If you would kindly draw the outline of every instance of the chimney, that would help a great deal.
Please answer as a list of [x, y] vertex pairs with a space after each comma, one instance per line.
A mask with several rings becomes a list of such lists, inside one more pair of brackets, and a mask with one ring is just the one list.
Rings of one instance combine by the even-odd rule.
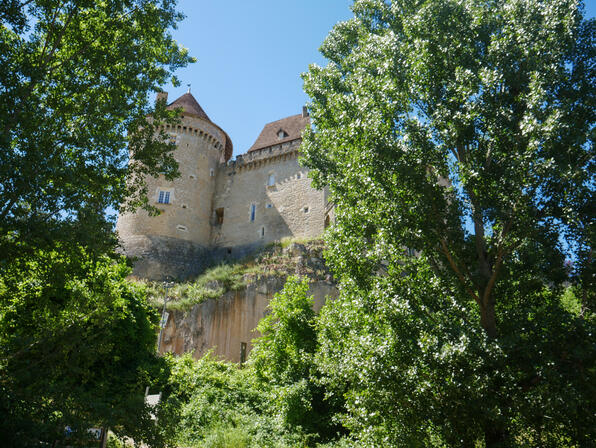
[[305, 118], [309, 116], [309, 112], [308, 111], [307, 106], [303, 106], [302, 111], [302, 117]]
[[167, 103], [168, 95], [168, 93], [163, 91], [157, 92], [156, 103], [162, 100], [166, 103]]

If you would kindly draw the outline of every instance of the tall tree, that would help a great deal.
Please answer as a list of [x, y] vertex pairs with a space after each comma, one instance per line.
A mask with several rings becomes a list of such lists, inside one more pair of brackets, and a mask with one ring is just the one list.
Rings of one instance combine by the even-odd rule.
[[257, 329], [262, 335], [253, 341], [254, 347], [250, 355], [250, 362], [261, 382], [274, 386], [272, 390], [276, 410], [289, 428], [299, 428], [316, 437], [320, 441], [329, 441], [337, 437], [339, 427], [331, 419], [335, 410], [340, 409], [342, 404], [332, 399], [326, 400], [324, 388], [318, 382], [319, 373], [314, 358], [317, 345], [316, 318], [313, 308], [314, 298], [308, 295], [309, 287], [308, 280], [289, 276], [282, 291], [275, 295], [268, 306], [270, 312], [259, 322]]
[[155, 353], [157, 313], [147, 304], [145, 291], [125, 280], [130, 271], [124, 261], [115, 264], [108, 256], [98, 259], [80, 248], [78, 254], [58, 249], [50, 251], [37, 251], [0, 268], [0, 430], [4, 446], [15, 447], [76, 445], [76, 441], [89, 441], [88, 430], [93, 427], [108, 427], [117, 432], [155, 446], [161, 446], [148, 406], [144, 402], [144, 390], [154, 379], [167, 372], [167, 365]]
[[[387, 419], [381, 427], [416, 434], [425, 421], [445, 439], [473, 442], [481, 433], [487, 446], [509, 446], [522, 436], [540, 446], [559, 425], [570, 424], [569, 436], [577, 443], [587, 443], [585, 430], [594, 420], [574, 419], [572, 409], [594, 394], [593, 386], [582, 390], [586, 376], [593, 375], [594, 356], [586, 357], [594, 317], [588, 312], [580, 321], [559, 306], [560, 289], [570, 278], [564, 258], [574, 259], [590, 306], [591, 252], [596, 102], [596, 22], [584, 18], [582, 4], [568, 0], [426, 0], [357, 0], [353, 6], [354, 18], [335, 26], [320, 49], [330, 63], [324, 68], [313, 65], [304, 76], [314, 126], [304, 137], [304, 159], [319, 186], [328, 185], [337, 209], [337, 225], [330, 237], [330, 258], [343, 287], [345, 308], [338, 304], [330, 314], [345, 332], [328, 330], [328, 343], [346, 347], [329, 346], [328, 364], [349, 369], [350, 363], [334, 357], [338, 350], [354, 362], [370, 361], [371, 352], [349, 349], [347, 341], [363, 341], [351, 333], [375, 334], [387, 350], [399, 350], [399, 346], [382, 338], [418, 342], [399, 359], [377, 353], [383, 366], [399, 373], [422, 362], [419, 379], [437, 393], [428, 403], [435, 412], [406, 412], [404, 406], [417, 400], [415, 391], [392, 385], [402, 412], [389, 417], [370, 395], [353, 400], [353, 416], [364, 429], [367, 405]], [[462, 358], [427, 358], [417, 350], [432, 347], [440, 352], [461, 338], [473, 342], [461, 345], [463, 352], [479, 360], [477, 365], [468, 357], [462, 365], [462, 387], [448, 408], [439, 387], [440, 371], [455, 373]], [[568, 400], [579, 400], [546, 412], [548, 394], [560, 394], [568, 377], [571, 391]], [[360, 372], [352, 371], [354, 384], [371, 386]], [[341, 325], [351, 320], [341, 313], [353, 316], [355, 329]], [[410, 306], [419, 326], [403, 310]], [[464, 393], [465, 387], [477, 388], [478, 395]], [[415, 260], [406, 256], [414, 251], [420, 256]], [[402, 284], [405, 278], [412, 279], [412, 287]], [[370, 313], [380, 313], [376, 325]], [[573, 362], [568, 355], [576, 343]], [[417, 274], [429, 284], [419, 284]]]
[[156, 90], [170, 79], [173, 70], [192, 61], [186, 51], [175, 42], [169, 32], [182, 17], [175, 9], [175, 0], [145, 1], [138, 0], [104, 1], [76, 0], [25, 1], [15, 0], [0, 4], [0, 190], [3, 200], [0, 210], [0, 237], [4, 256], [15, 253], [6, 250], [18, 245], [21, 252], [25, 246], [35, 247], [57, 240], [100, 246], [115, 243], [110, 236], [112, 225], [105, 212], [108, 207], [118, 208], [127, 197], [130, 206], [148, 205], [142, 175], [164, 173], [169, 177], [177, 173], [176, 165], [170, 153], [173, 148], [158, 130], [163, 121], [174, 120], [174, 113], [166, 111], [162, 103], [154, 110], [149, 106], [148, 93]]
[[[122, 261], [114, 262], [115, 237], [108, 209], [143, 207], [154, 211], [146, 199], [145, 175], [165, 174], [169, 179], [177, 174], [177, 164], [170, 154], [173, 147], [160, 125], [177, 121], [176, 111], [167, 111], [163, 101], [150, 108], [149, 95], [171, 79], [173, 70], [192, 61], [186, 50], [178, 46], [169, 33], [182, 17], [175, 9], [175, 0], [12, 0], [0, 2], [0, 193], [3, 199], [0, 209], [0, 430], [11, 447], [58, 443], [73, 444], [92, 426], [106, 425], [145, 442], [158, 443], [142, 391], [160, 369], [160, 361], [155, 358], [155, 312], [148, 307], [143, 294], [125, 282], [128, 272]], [[67, 426], [73, 431], [65, 441]]]

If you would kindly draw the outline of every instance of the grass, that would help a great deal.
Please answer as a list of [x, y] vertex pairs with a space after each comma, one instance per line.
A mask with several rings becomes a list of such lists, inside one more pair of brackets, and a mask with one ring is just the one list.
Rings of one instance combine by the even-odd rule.
[[[187, 309], [206, 300], [217, 298], [229, 291], [233, 291], [241, 289], [246, 286], [245, 275], [252, 271], [245, 265], [239, 263], [235, 264], [222, 264], [208, 269], [195, 280], [176, 284], [167, 290], [168, 298], [167, 309], [175, 310], [178, 309]], [[154, 306], [159, 307], [163, 306], [163, 302], [166, 292], [164, 286], [158, 282], [142, 282], [146, 287], [150, 303]]]
[[[262, 277], [280, 277], [298, 273], [313, 278], [325, 278], [328, 273], [324, 266], [309, 266], [299, 262], [283, 250], [294, 243], [301, 244], [308, 247], [309, 255], [314, 255], [318, 258], [322, 258], [323, 242], [319, 239], [285, 239], [280, 242], [271, 244], [258, 253], [239, 262], [233, 263], [224, 263], [210, 268], [193, 280], [176, 284], [168, 289], [167, 310], [186, 310], [207, 300], [219, 298], [227, 292], [241, 290], [251, 283]], [[145, 287], [151, 304], [158, 309], [162, 307], [166, 292], [162, 282], [136, 281]]]

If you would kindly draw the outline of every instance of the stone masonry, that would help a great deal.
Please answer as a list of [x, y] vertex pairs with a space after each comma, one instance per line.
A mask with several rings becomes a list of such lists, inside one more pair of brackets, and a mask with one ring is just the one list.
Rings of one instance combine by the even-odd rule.
[[[181, 108], [183, 117], [179, 126], [166, 129], [178, 146], [173, 155], [179, 163], [181, 176], [170, 183], [162, 177], [147, 179], [151, 200], [161, 211], [160, 216], [152, 217], [143, 211], [121, 215], [118, 220], [117, 229], [124, 252], [135, 259], [134, 276], [160, 281], [165, 278], [184, 279], [198, 275], [206, 266], [223, 257], [238, 257], [243, 256], [268, 243], [287, 237], [307, 238], [321, 235], [332, 216], [332, 207], [327, 203], [325, 191], [314, 190], [307, 169], [299, 165], [298, 158], [302, 132], [309, 123], [307, 111], [267, 124], [253, 145], [246, 153], [231, 161], [232, 143], [226, 132], [212, 122], [193, 96], [188, 92], [169, 105], [170, 109]], [[167, 94], [162, 93], [157, 97], [167, 99]]]

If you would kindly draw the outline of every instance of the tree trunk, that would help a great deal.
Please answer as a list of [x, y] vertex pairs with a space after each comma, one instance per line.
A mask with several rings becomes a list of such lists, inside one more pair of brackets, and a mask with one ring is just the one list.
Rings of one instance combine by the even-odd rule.
[[495, 307], [495, 300], [489, 300], [488, 302], [480, 307], [481, 319], [481, 325], [486, 332], [490, 339], [495, 339], [497, 336], [497, 325]]
[[486, 448], [503, 448], [508, 446], [508, 437], [509, 435], [506, 429], [500, 427], [494, 426], [496, 427], [485, 428], [485, 444]]
[[[485, 444], [486, 448], [503, 448], [508, 446], [509, 436], [507, 429], [503, 427], [496, 421], [492, 421], [488, 420], [485, 425], [484, 432]], [[489, 297], [480, 308], [481, 316], [481, 324], [490, 339], [496, 339], [498, 335], [495, 305], [496, 301], [491, 297]], [[494, 390], [493, 393], [499, 393], [498, 390]]]

